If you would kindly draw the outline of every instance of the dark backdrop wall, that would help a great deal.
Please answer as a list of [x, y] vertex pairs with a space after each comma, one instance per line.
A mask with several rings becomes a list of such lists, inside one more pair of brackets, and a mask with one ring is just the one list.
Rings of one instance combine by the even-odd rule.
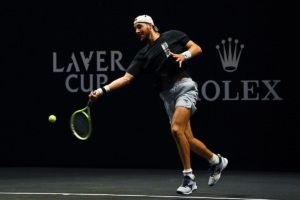
[[[287, 22], [278, 11], [289, 13], [282, 5], [277, 5], [272, 1], [203, 1], [197, 2], [163, 1], [149, 3], [106, 1], [74, 3], [50, 2], [11, 4], [1, 5], [1, 125], [0, 138], [1, 166], [47, 166], [165, 168], [182, 169], [174, 142], [170, 134], [168, 121], [162, 103], [154, 89], [151, 75], [138, 78], [130, 86], [112, 93], [98, 102], [92, 109], [93, 133], [90, 139], [83, 142], [74, 138], [69, 129], [69, 119], [72, 112], [86, 105], [88, 91], [104, 85], [122, 75], [141, 46], [132, 27], [133, 18], [141, 14], [150, 14], [162, 33], [173, 28], [183, 31], [203, 48], [203, 54], [192, 61], [192, 77], [199, 85], [199, 95], [198, 110], [191, 119], [195, 137], [205, 142], [209, 148], [230, 158], [230, 169], [252, 169], [299, 170], [299, 162], [296, 156], [299, 152], [297, 134], [299, 134], [299, 105], [296, 75], [289, 69], [295, 63], [289, 63], [286, 58], [288, 49], [284, 47], [285, 43], [291, 41], [291, 36], [286, 38]], [[207, 163], [201, 158], [193, 154], [192, 159], [194, 169], [207, 169]], [[51, 113], [57, 115], [57, 123], [50, 124], [47, 119]], [[223, 64], [221, 58], [225, 59]]]

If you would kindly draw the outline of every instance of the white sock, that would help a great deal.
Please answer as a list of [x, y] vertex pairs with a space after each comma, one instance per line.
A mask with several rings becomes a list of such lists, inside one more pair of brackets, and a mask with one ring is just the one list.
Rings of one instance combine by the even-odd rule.
[[193, 181], [195, 178], [195, 174], [194, 176], [193, 172], [191, 168], [189, 169], [184, 169], [183, 171], [183, 175], [185, 176], [189, 176]]
[[193, 174], [191, 173], [193, 172], [191, 168], [187, 169], [185, 169], [182, 171], [184, 176], [189, 174]]
[[209, 160], [208, 162], [212, 165], [215, 165], [219, 163], [219, 157], [215, 154], [213, 154], [213, 155]]

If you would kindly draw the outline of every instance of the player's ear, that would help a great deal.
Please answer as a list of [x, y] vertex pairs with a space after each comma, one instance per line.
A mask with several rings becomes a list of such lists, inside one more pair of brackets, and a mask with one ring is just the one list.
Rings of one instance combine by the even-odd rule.
[[149, 26], [150, 31], [151, 29], [154, 30], [153, 26], [151, 24], [147, 24], [148, 28]]

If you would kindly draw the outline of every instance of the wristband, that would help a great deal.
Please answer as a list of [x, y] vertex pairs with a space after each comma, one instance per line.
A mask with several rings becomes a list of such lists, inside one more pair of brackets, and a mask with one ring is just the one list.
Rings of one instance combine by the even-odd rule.
[[110, 92], [110, 88], [109, 85], [106, 85], [102, 88], [105, 89], [107, 93]]
[[192, 57], [191, 52], [188, 50], [182, 53], [183, 57], [184, 55], [185, 60], [191, 59]]
[[102, 88], [98, 88], [97, 90], [102, 96], [104, 93]]
[[110, 89], [108, 85], [106, 85], [106, 86], [98, 88], [97, 91], [102, 95], [106, 94], [107, 93], [111, 90]]

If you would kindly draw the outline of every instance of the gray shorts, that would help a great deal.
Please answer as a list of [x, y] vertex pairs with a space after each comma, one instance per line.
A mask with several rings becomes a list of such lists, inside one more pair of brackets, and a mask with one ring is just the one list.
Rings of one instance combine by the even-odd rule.
[[165, 90], [160, 93], [160, 98], [163, 100], [165, 108], [169, 118], [170, 122], [172, 118], [175, 111], [176, 107], [184, 107], [192, 110], [192, 115], [196, 110], [196, 104], [198, 99], [198, 86], [196, 82], [195, 82], [190, 78], [185, 78], [174, 83], [173, 87], [167, 90]]

